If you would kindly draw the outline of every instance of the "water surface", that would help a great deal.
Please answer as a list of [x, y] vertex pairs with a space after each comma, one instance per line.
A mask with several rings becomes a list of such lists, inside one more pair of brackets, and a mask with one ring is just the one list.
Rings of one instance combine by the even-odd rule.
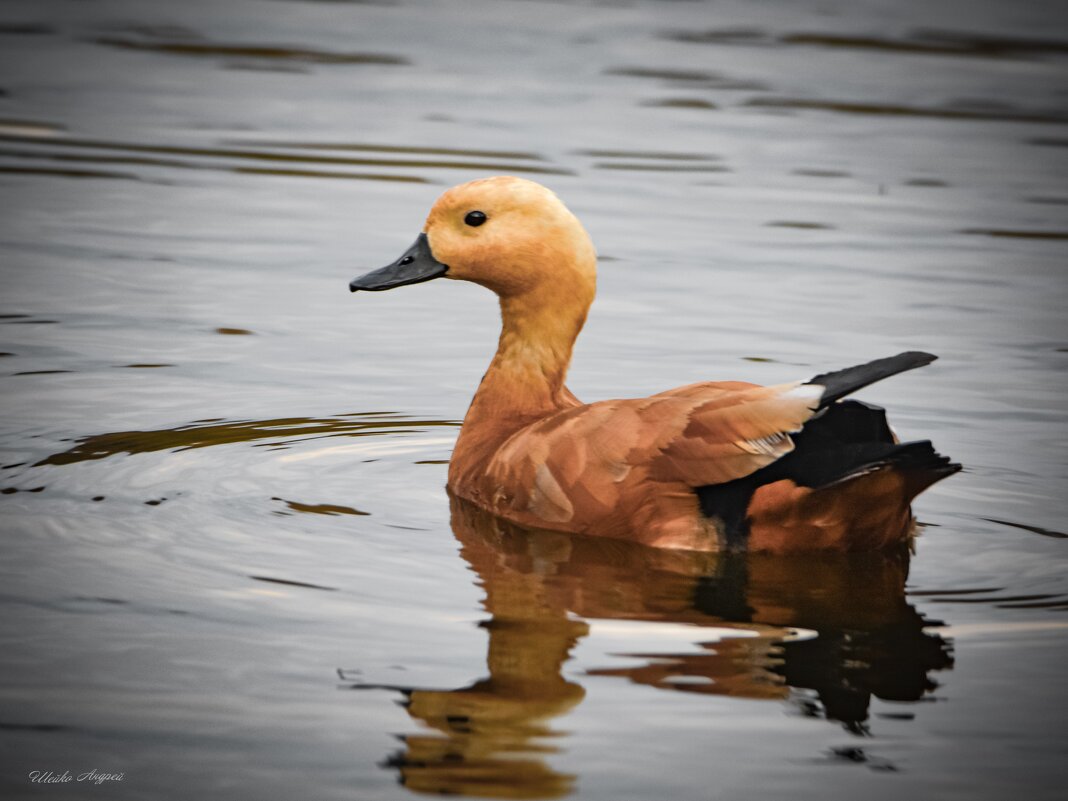
[[[1065, 541], [1068, 200], [1068, 20], [1060, 3], [860, 2], [309, 2], [269, 0], [167, 4], [11, 0], [0, 11], [0, 367], [4, 370], [0, 457], [2, 527], [0, 783], [4, 797], [404, 799], [416, 793], [588, 799], [1060, 798], [1066, 778], [1063, 668], [1068, 654], [1068, 554]], [[444, 477], [460, 419], [496, 343], [496, 305], [484, 289], [442, 281], [377, 295], [348, 295], [350, 277], [393, 260], [410, 244], [435, 196], [452, 183], [506, 172], [549, 184], [586, 223], [601, 253], [599, 297], [578, 346], [569, 386], [585, 400], [640, 395], [708, 377], [779, 383], [912, 348], [940, 354], [935, 365], [865, 390], [907, 438], [931, 438], [966, 469], [923, 495], [915, 508], [923, 526], [912, 555], [782, 560], [677, 554], [513, 529], [449, 500]], [[35, 785], [30, 772], [123, 773], [122, 782]]]

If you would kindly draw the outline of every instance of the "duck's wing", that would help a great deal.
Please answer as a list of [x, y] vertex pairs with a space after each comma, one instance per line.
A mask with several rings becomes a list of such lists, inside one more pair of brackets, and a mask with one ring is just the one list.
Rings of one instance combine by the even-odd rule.
[[794, 445], [790, 435], [797, 432], [818, 411], [824, 387], [797, 382], [769, 387], [740, 387], [713, 383], [682, 388], [676, 393], [665, 393], [663, 405], [658, 404], [649, 411], [664, 411], [676, 419], [666, 421], [663, 438], [643, 456], [649, 464], [652, 478], [662, 481], [680, 481], [691, 486], [721, 483], [748, 475], [772, 463], [793, 450]]
[[534, 487], [530, 506], [567, 508], [579, 498], [609, 501], [626, 478], [701, 485], [741, 478], [771, 463], [793, 449], [790, 433], [798, 431], [817, 410], [823, 387], [796, 383], [765, 387], [732, 382], [709, 382], [685, 387], [647, 398], [607, 401], [565, 410], [517, 432], [499, 449], [487, 471], [500, 487]]

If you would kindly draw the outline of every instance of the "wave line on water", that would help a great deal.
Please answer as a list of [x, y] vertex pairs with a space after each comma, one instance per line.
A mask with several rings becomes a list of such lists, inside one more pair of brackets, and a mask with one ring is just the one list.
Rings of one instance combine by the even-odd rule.
[[[219, 167], [216, 160], [253, 161], [328, 167], [414, 168], [424, 170], [466, 170], [553, 175], [573, 175], [572, 171], [558, 167], [500, 161], [484, 161], [475, 159], [459, 160], [424, 158], [378, 158], [284, 152], [266, 149], [118, 142], [70, 137], [51, 136], [46, 137], [13, 133], [0, 133], [0, 142], [30, 146], [32, 150], [5, 149], [0, 155], [20, 159], [35, 158], [45, 160], [78, 161], [95, 163], [137, 165], [192, 169], [227, 169], [234, 172], [321, 177], [343, 177], [373, 180], [400, 180], [414, 182], [428, 182], [421, 176], [384, 173], [345, 173], [303, 168], [279, 168], [231, 166]], [[79, 150], [103, 150], [125, 153], [112, 158], [65, 152], [56, 148]], [[183, 160], [137, 157], [137, 153], [157, 155], [188, 157], [194, 160]], [[417, 154], [419, 150], [406, 151], [380, 151]], [[521, 154], [516, 159], [521, 161], [529, 156]]]

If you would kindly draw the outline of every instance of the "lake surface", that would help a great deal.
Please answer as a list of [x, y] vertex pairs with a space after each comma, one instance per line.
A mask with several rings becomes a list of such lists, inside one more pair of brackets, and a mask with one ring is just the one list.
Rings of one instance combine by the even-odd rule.
[[[1068, 413], [1068, 15], [1062, 2], [526, 2], [6, 1], [0, 9], [0, 368], [0, 521], [0, 793], [5, 798], [405, 799], [424, 792], [476, 797], [624, 799], [1061, 799], [1068, 780], [1065, 665], [1068, 661]], [[569, 385], [584, 400], [642, 395], [705, 378], [780, 383], [913, 348], [939, 353], [940, 362], [865, 390], [905, 438], [929, 439], [966, 468], [921, 496], [915, 510], [924, 527], [911, 558], [713, 558], [516, 531], [451, 502], [443, 486], [460, 419], [497, 342], [497, 307], [489, 292], [446, 280], [377, 295], [349, 295], [348, 280], [401, 255], [444, 187], [505, 172], [549, 184], [588, 226], [601, 255], [599, 296], [577, 349]]]

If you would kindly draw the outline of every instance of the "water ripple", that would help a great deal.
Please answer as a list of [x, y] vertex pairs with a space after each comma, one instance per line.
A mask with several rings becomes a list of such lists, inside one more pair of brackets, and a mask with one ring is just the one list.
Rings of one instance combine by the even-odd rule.
[[[82, 138], [0, 133], [0, 141], [19, 146], [0, 149], [0, 157], [6, 158], [133, 165], [185, 169], [211, 169], [242, 173], [415, 182], [427, 182], [421, 175], [371, 172], [336, 171], [328, 168], [361, 167], [384, 168], [417, 168], [421, 170], [475, 170], [488, 172], [569, 175], [571, 171], [555, 167], [526, 163], [538, 157], [526, 153], [514, 154], [517, 162], [495, 160], [485, 161], [480, 158], [454, 159], [433, 158], [434, 155], [484, 155], [470, 151], [409, 147], [392, 149], [376, 145], [346, 145], [337, 149], [400, 154], [424, 155], [424, 158], [363, 157], [294, 152], [272, 149], [270, 145], [259, 147], [217, 147], [108, 141]], [[90, 170], [0, 165], [0, 170], [11, 172], [43, 172], [90, 177], [138, 177], [130, 174]], [[297, 166], [252, 166], [220, 164], [219, 160], [264, 162]], [[283, 144], [272, 146], [288, 149], [318, 150], [333, 149], [332, 145], [314, 146], [306, 143], [302, 145]], [[83, 151], [109, 151], [107, 156]]]
[[700, 31], [686, 30], [667, 31], [663, 37], [678, 42], [721, 45], [800, 46], [887, 52], [900, 54], [958, 56], [985, 58], [1031, 58], [1042, 56], [1068, 54], [1068, 41], [1054, 39], [985, 35], [930, 29], [918, 29], [899, 37], [870, 35], [815, 32], [799, 32], [776, 34], [757, 28], [723, 28]]
[[779, 97], [763, 97], [749, 99], [744, 105], [754, 107], [829, 111], [846, 114], [887, 116], [920, 117], [939, 119], [997, 121], [1007, 121], [1052, 124], [1068, 122], [1068, 115], [1059, 110], [1028, 110], [1002, 106], [973, 107], [949, 105], [937, 107], [926, 107], [895, 104]]
[[109, 36], [96, 38], [94, 43], [117, 48], [158, 52], [176, 55], [198, 57], [241, 57], [321, 64], [351, 64], [408, 65], [411, 61], [402, 57], [388, 54], [355, 52], [344, 53], [271, 44], [239, 44], [169, 41], [141, 41], [135, 39]]

